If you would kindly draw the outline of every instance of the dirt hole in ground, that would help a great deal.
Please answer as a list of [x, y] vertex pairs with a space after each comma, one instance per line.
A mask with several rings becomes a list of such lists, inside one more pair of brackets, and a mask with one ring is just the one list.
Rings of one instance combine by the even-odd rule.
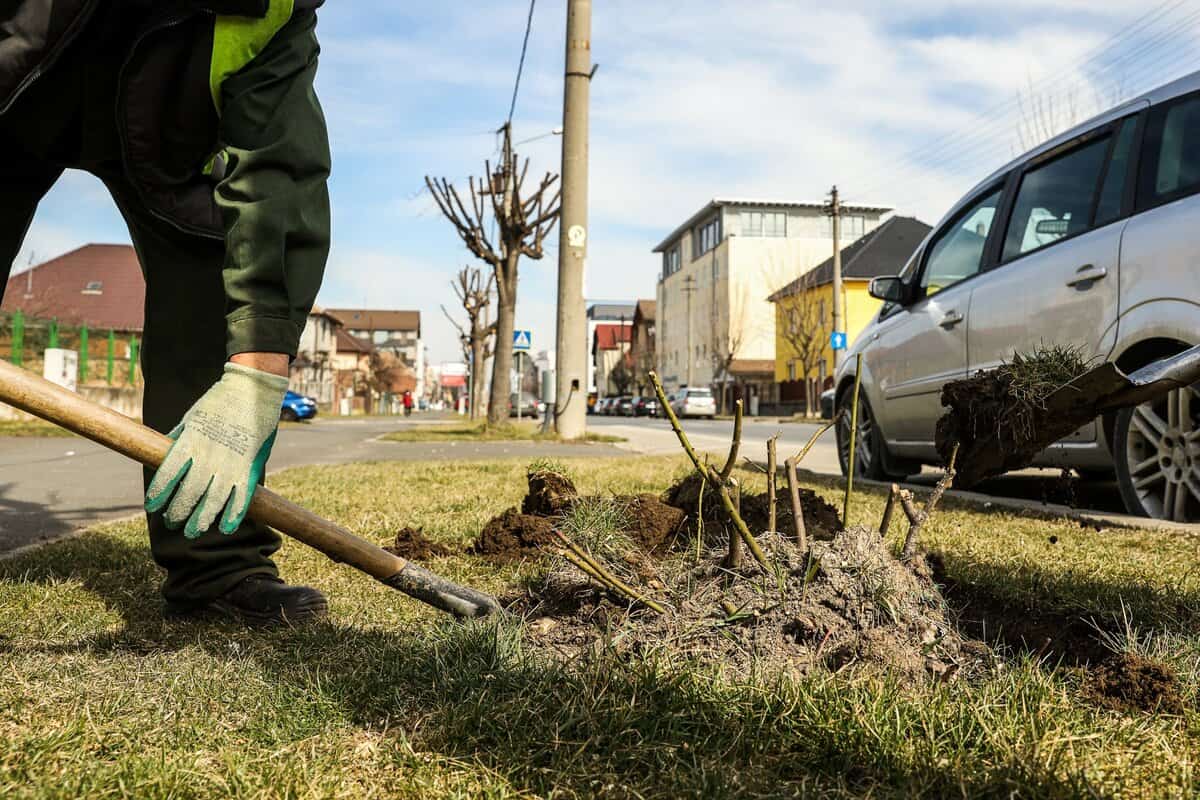
[[1101, 706], [1120, 711], [1132, 710], [1149, 712], [1182, 713], [1184, 708], [1180, 681], [1176, 673], [1164, 664], [1130, 653], [1123, 653], [1112, 656], [1087, 673], [1083, 685], [1085, 695]]
[[1100, 632], [1104, 627], [1095, 620], [1080, 615], [1027, 607], [1024, 603], [1014, 603], [1010, 597], [997, 595], [984, 585], [961, 582], [948, 575], [942, 554], [935, 552], [926, 556], [933, 580], [941, 587], [943, 596], [955, 613], [961, 632], [966, 636], [1005, 648], [1014, 653], [1030, 653], [1046, 659], [1049, 664], [1084, 667], [1100, 663], [1111, 656], [1111, 650], [1101, 641]]
[[392, 545], [383, 548], [389, 552], [407, 560], [423, 561], [438, 557], [451, 555], [453, 551], [448, 546], [430, 539], [424, 534], [423, 530], [405, 526], [397, 535]]

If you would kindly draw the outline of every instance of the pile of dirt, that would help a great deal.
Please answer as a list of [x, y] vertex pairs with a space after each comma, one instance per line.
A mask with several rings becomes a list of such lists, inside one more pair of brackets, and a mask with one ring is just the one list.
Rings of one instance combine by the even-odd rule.
[[[706, 541], [715, 544], [728, 538], [728, 518], [717, 495], [706, 487], [701, 505], [700, 492], [703, 480], [698, 474], [693, 472], [670, 487], [662, 498], [669, 505], [681, 510], [687, 515], [687, 531], [691, 537], [695, 535], [699, 508]], [[829, 541], [843, 527], [837, 509], [811, 490], [801, 487], [799, 491], [806, 532], [810, 538]], [[749, 529], [756, 534], [767, 531], [769, 526], [769, 496], [766, 492], [759, 494], [743, 494], [741, 501], [741, 514]], [[777, 489], [776, 496], [777, 529], [781, 533], [792, 536], [794, 529], [789, 492], [785, 486]]]
[[510, 508], [488, 522], [477, 539], [468, 549], [469, 554], [486, 557], [492, 560], [502, 562], [519, 561], [539, 554], [543, 547], [551, 545], [554, 541], [553, 533], [554, 523], [551, 518], [529, 514], [522, 514], [515, 508]]
[[[544, 547], [554, 545], [553, 529], [571, 509], [582, 500], [591, 500], [596, 498], [581, 497], [568, 477], [549, 471], [534, 471], [527, 474], [528, 492], [519, 508], [510, 508], [488, 522], [468, 553], [504, 562], [536, 557]], [[651, 493], [632, 496], [615, 496], [609, 500], [618, 508], [626, 522], [626, 532], [635, 545], [646, 553], [660, 554], [669, 550], [677, 538], [686, 517], [684, 512], [667, 504]]]
[[528, 492], [522, 503], [521, 510], [523, 514], [549, 517], [560, 515], [567, 511], [579, 496], [576, 487], [568, 477], [549, 470], [537, 470], [527, 474]]
[[393, 545], [383, 548], [387, 551], [407, 560], [423, 561], [438, 557], [451, 555], [453, 551], [448, 546], [430, 539], [424, 534], [423, 530], [405, 527], [397, 534]]
[[667, 504], [654, 494], [641, 494], [634, 496], [619, 496], [614, 499], [623, 508], [628, 527], [627, 531], [634, 541], [644, 552], [657, 555], [667, 552], [679, 539], [678, 535], [683, 529], [687, 515], [683, 510]]
[[598, 646], [602, 641], [644, 653], [669, 643], [671, 656], [718, 662], [748, 669], [758, 665], [805, 675], [815, 670], [882, 669], [904, 680], [948, 679], [977, 667], [990, 653], [984, 645], [962, 641], [947, 615], [946, 607], [922, 559], [902, 564], [875, 531], [860, 526], [813, 543], [808, 554], [780, 535], [760, 539], [775, 566], [774, 575], [758, 571], [752, 562], [736, 580], [718, 566], [722, 552], [715, 547], [698, 566], [679, 553], [674, 556], [679, 568], [660, 560], [659, 585], [642, 589], [669, 608], [663, 615], [623, 605], [593, 590], [581, 574], [563, 570], [549, 575], [514, 604], [513, 610], [533, 617], [527, 633], [536, 642], [568, 653]]
[[1171, 669], [1162, 664], [1131, 653], [1122, 653], [1111, 657], [1089, 672], [1084, 683], [1084, 693], [1100, 706], [1120, 711], [1134, 710], [1150, 712], [1183, 713], [1184, 707], [1179, 678]]
[[1053, 393], [1086, 371], [1087, 366], [1076, 351], [1063, 348], [1040, 349], [1029, 356], [1016, 355], [1011, 362], [944, 385], [941, 394], [941, 403], [947, 409], [936, 425], [935, 444], [943, 462], [948, 462], [955, 445], [959, 446], [955, 487], [968, 488], [985, 479], [1028, 466], [1042, 450], [1090, 421], [1096, 412], [1085, 402], [1077, 406], [1049, 409], [1046, 402]]

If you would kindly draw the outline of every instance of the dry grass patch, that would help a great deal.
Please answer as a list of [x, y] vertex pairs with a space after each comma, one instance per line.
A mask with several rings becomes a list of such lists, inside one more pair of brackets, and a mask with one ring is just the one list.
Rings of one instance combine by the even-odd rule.
[[[332, 598], [329, 624], [303, 630], [251, 631], [220, 625], [163, 621], [142, 524], [116, 523], [0, 564], [0, 796], [11, 797], [690, 797], [1191, 797], [1200, 789], [1194, 763], [1200, 745], [1197, 539], [1131, 530], [1096, 532], [1071, 523], [979, 512], [948, 500], [922, 536], [939, 557], [951, 604], [1016, 621], [1033, 613], [1093, 622], [1090, 638], [1165, 663], [1178, 678], [1180, 713], [1109, 708], [1094, 701], [1081, 660], [1012, 639], [995, 669], [969, 680], [903, 686], [885, 676], [821, 672], [799, 679], [678, 659], [666, 646], [619, 652], [616, 647], [570, 661], [530, 644], [519, 624], [457, 624], [299, 545], [288, 543], [279, 555], [285, 576], [323, 588]], [[295, 469], [272, 479], [282, 493], [384, 545], [409, 524], [460, 554], [493, 515], [519, 503], [526, 488], [524, 462], [497, 461], [475, 464], [389, 463]], [[658, 492], [686, 472], [682, 458], [631, 458], [616, 461], [563, 460], [581, 491], [594, 495]], [[431, 560], [431, 569], [497, 594], [518, 589], [554, 567], [552, 559], [499, 564], [458, 554]], [[882, 494], [857, 494], [849, 524], [875, 524], [883, 508]], [[827, 499], [837, 500], [836, 483], [808, 483]], [[761, 476], [742, 472], [748, 490], [762, 492]]]

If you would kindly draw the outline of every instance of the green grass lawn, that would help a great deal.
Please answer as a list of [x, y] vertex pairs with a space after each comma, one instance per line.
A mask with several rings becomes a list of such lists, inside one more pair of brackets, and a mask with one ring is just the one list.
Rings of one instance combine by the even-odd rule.
[[[512, 624], [455, 623], [297, 544], [287, 543], [278, 557], [285, 576], [329, 592], [332, 619], [315, 629], [263, 631], [161, 620], [155, 569], [139, 522], [112, 524], [0, 564], [0, 797], [399, 797], [410, 798], [623, 797], [1192, 797], [1199, 791], [1200, 716], [1197, 712], [1200, 594], [1196, 538], [1129, 530], [1097, 532], [1072, 523], [980, 512], [951, 504], [928, 524], [927, 544], [942, 554], [948, 579], [1020, 617], [1028, 609], [1106, 623], [1128, 619], [1127, 645], [1166, 659], [1183, 679], [1187, 711], [1177, 716], [1097, 708], [1082, 692], [1079, 671], [1013, 653], [987, 676], [904, 689], [884, 676], [827, 674], [797, 681], [682, 663], [663, 650], [565, 663], [522, 643]], [[275, 489], [381, 544], [401, 525], [412, 524], [455, 548], [467, 544], [491, 515], [520, 500], [525, 466], [512, 461], [477, 464], [376, 464], [296, 469], [273, 478]], [[565, 461], [584, 492], [659, 491], [685, 468], [679, 458]], [[428, 565], [448, 577], [500, 593], [539, 568], [502, 566], [454, 555]], [[883, 506], [880, 494], [857, 494], [851, 521], [875, 522]], [[761, 487], [761, 476], [744, 473], [745, 482]], [[834, 500], [836, 486], [818, 487]]]
[[[482, 441], [526, 441], [549, 442], [560, 441], [556, 433], [543, 433], [540, 422], [518, 422], [514, 421], [490, 427], [481, 422], [455, 422], [414, 427], [389, 433], [381, 438], [386, 441], [409, 442]], [[577, 441], [597, 443], [612, 443], [625, 441], [624, 437], [587, 432], [583, 438]]]
[[36, 420], [0, 420], [0, 437], [38, 437], [42, 438], [51, 437], [72, 437], [76, 435], [52, 423]]

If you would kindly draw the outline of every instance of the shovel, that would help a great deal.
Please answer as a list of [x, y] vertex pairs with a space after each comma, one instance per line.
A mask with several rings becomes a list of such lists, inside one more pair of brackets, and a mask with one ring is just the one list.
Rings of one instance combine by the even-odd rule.
[[959, 470], [955, 485], [968, 487], [986, 478], [1028, 466], [1038, 453], [1104, 413], [1140, 404], [1200, 381], [1200, 346], [1195, 346], [1174, 356], [1154, 362], [1127, 374], [1111, 362], [1106, 362], [1082, 374], [1048, 395], [1044, 403], [1043, 425], [1037, 430], [1038, 441], [1029, 443], [1020, 453], [1001, 452], [1001, 446], [995, 431], [979, 438], [966, 451], [959, 454]]
[[[260, 486], [255, 493], [248, 512], [249, 517], [318, 550], [335, 562], [348, 564], [387, 585], [433, 607], [460, 617], [482, 617], [500, 610], [497, 600], [486, 594], [452, 583], [407, 560], [400, 558]], [[173, 443], [167, 437], [142, 425], [119, 413], [90, 402], [68, 390], [7, 363], [0, 362], [0, 401], [72, 431], [151, 468], [158, 468]]]

